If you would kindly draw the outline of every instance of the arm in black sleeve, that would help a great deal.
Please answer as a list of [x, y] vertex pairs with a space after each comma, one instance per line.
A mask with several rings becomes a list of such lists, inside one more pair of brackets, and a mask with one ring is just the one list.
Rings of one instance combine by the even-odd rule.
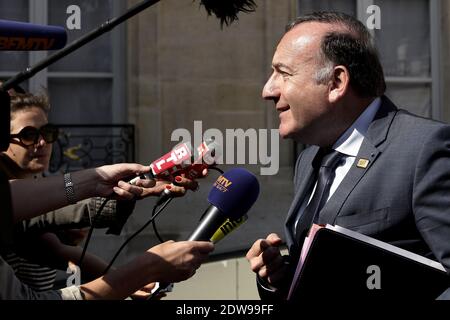
[[[413, 194], [413, 207], [416, 225], [426, 243], [427, 243], [436, 259], [445, 267], [448, 273], [450, 273], [450, 172], [449, 168], [450, 158], [450, 126], [446, 126], [442, 125], [432, 132], [427, 140], [426, 139], [421, 147], [421, 152], [416, 165]], [[448, 290], [447, 298], [450, 298], [450, 290]]]
[[134, 209], [135, 201], [121, 201], [109, 200], [100, 213], [99, 210], [106, 198], [92, 198], [87, 200], [81, 201], [76, 204], [68, 206], [23, 222], [17, 226], [16, 234], [20, 235], [20, 233], [27, 232], [49, 232], [67, 229], [79, 229], [93, 226], [96, 228], [110, 228], [107, 233], [116, 234], [120, 234], [122, 228]]

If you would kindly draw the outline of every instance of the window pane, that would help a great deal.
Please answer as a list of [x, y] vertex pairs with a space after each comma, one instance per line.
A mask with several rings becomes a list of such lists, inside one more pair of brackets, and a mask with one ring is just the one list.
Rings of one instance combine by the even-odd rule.
[[51, 106], [50, 117], [51, 122], [63, 124], [108, 124], [112, 122], [112, 80], [96, 79], [63, 79], [49, 79], [49, 90]]
[[388, 84], [387, 96], [400, 108], [405, 109], [415, 114], [426, 117], [431, 117], [431, 91], [429, 85], [414, 85]]
[[[68, 30], [68, 43], [78, 39], [82, 36], [97, 28], [104, 22], [112, 17], [113, 0], [79, 0], [74, 2], [73, 0], [49, 0], [49, 24], [65, 26], [69, 16], [66, 12], [67, 8], [74, 3], [80, 7], [81, 11], [81, 30]], [[111, 72], [112, 68], [111, 43], [111, 31], [71, 54], [49, 68], [50, 71], [95, 72]]]
[[[29, 22], [28, 15], [29, 11], [28, 0], [18, 0], [14, 1], [6, 0], [0, 0], [0, 19], [20, 21], [23, 22]], [[28, 52], [10, 52], [2, 51], [0, 54], [0, 65], [1, 71], [20, 71], [26, 68], [28, 64]]]
[[0, 0], [0, 18], [8, 20], [15, 20], [24, 22], [28, 22], [28, 17], [29, 9], [28, 0], [17, 0], [13, 1], [9, 0]]
[[426, 77], [430, 76], [430, 38], [429, 15], [429, 5], [427, 0], [379, 0], [374, 3], [381, 7], [381, 30], [376, 30], [377, 45], [380, 51], [383, 65], [387, 76], [422, 76]]
[[355, 0], [323, 0], [319, 1], [315, 0], [299, 0], [299, 4], [298, 6], [300, 15], [317, 11], [338, 11], [346, 13], [354, 16], [356, 13], [356, 4]]

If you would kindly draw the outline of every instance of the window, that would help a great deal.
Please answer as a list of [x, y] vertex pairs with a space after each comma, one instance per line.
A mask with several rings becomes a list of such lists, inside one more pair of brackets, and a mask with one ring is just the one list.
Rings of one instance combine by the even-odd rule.
[[387, 94], [398, 106], [420, 115], [442, 120], [440, 80], [439, 76], [439, 44], [435, 37], [439, 28], [439, 1], [419, 0], [353, 0], [323, 1], [299, 0], [299, 13], [303, 14], [318, 10], [332, 10], [341, 11], [356, 16], [365, 24], [369, 15], [366, 9], [373, 4], [379, 6], [381, 10], [381, 30], [373, 30], [385, 74], [388, 87]]
[[[37, 92], [43, 87], [48, 88], [51, 100], [52, 109], [49, 120], [55, 123], [78, 124], [106, 124], [126, 122], [126, 82], [124, 69], [125, 65], [125, 27], [121, 26], [99, 38], [36, 75], [23, 86], [33, 92]], [[108, 19], [118, 15], [126, 9], [124, 1], [102, 0], [20, 0], [14, 1], [0, 0], [0, 18], [42, 24], [66, 26], [66, 21], [69, 15], [65, 12], [70, 5], [75, 4], [81, 8], [82, 30], [67, 30], [69, 43], [98, 27]], [[29, 65], [33, 65], [46, 57], [47, 52], [15, 53], [1, 52], [0, 57], [0, 78], [9, 78]]]

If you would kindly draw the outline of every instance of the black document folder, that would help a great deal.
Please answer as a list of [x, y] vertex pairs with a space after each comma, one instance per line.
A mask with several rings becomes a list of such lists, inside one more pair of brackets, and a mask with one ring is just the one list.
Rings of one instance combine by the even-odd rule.
[[443, 266], [437, 262], [353, 231], [337, 226], [320, 226], [314, 225], [309, 236], [305, 241], [289, 295], [288, 300], [295, 301], [303, 299], [409, 299], [434, 300], [450, 286], [449, 278]]

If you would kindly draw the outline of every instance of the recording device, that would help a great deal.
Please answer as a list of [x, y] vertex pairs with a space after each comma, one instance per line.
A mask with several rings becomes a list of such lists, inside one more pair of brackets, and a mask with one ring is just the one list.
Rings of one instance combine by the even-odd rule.
[[14, 21], [0, 20], [0, 51], [31, 51], [54, 50], [62, 49], [67, 44], [67, 35], [66, 31], [63, 27], [55, 26], [46, 26]]
[[227, 220], [236, 221], [242, 218], [254, 204], [258, 197], [260, 189], [258, 180], [253, 174], [246, 170], [241, 168], [236, 168], [228, 171], [218, 178], [214, 184], [209, 194], [208, 199], [210, 205], [194, 232], [188, 238], [189, 241], [211, 241], [211, 239], [217, 231]]

